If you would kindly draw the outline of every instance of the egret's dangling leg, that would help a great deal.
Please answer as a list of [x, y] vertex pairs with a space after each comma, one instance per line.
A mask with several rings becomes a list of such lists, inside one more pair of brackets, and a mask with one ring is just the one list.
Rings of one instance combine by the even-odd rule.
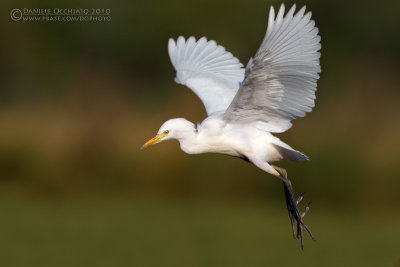
[[[303, 218], [308, 211], [310, 206], [311, 202], [307, 203], [307, 205], [304, 212], [302, 213], [299, 212], [298, 205], [303, 198], [303, 192], [296, 201], [291, 183], [287, 176], [287, 172], [284, 169], [271, 165], [280, 175], [279, 177], [283, 182], [287, 208], [292, 227], [293, 235], [294, 238], [300, 238], [301, 242], [301, 247], [303, 250], [303, 226], [309, 234], [312, 239], [315, 240], [311, 232], [304, 222], [303, 223]], [[294, 221], [296, 221], [296, 231], [295, 229], [295, 225]]]

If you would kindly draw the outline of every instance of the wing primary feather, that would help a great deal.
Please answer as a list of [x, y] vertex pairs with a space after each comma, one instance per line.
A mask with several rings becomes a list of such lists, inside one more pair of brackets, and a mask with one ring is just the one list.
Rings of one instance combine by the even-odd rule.
[[[273, 6], [271, 6], [270, 9], [268, 21], [268, 25], [266, 34], [265, 38], [267, 38], [272, 30], [272, 29], [274, 26], [275, 15], [275, 11]], [[265, 42], [265, 39], [264, 40]]]
[[175, 41], [171, 38], [170, 37], [168, 44], [168, 51], [173, 65], [175, 66], [176, 64], [176, 55], [175, 57], [176, 50], [176, 46]]

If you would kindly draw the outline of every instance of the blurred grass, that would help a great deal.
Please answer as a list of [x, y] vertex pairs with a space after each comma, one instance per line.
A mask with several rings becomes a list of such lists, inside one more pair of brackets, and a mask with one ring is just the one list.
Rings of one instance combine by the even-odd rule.
[[215, 198], [201, 199], [173, 198], [163, 198], [142, 195], [131, 197], [90, 197], [58, 198], [54, 199], [7, 196], [1, 197], [0, 208], [2, 215], [0, 222], [0, 265], [5, 266], [259, 266], [396, 266], [400, 263], [399, 217], [371, 216], [365, 213], [340, 212], [314, 206], [306, 220], [313, 231], [317, 241], [313, 243], [307, 235], [305, 239], [305, 252], [301, 251], [298, 240], [293, 240], [289, 220], [283, 203], [278, 207], [255, 201], [228, 201]]

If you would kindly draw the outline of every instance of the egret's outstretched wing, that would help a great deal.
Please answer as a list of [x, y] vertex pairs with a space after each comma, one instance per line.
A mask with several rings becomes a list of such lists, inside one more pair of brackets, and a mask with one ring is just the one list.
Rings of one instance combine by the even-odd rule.
[[318, 32], [310, 12], [304, 14], [305, 6], [294, 16], [295, 5], [284, 15], [285, 8], [282, 3], [276, 18], [274, 8], [270, 9], [267, 32], [262, 43], [253, 60], [247, 70], [245, 80], [224, 116], [226, 120], [238, 122], [256, 122], [259, 128], [272, 132], [282, 132], [290, 128], [292, 119], [305, 116], [305, 112], [310, 112], [314, 105], [316, 82], [319, 77], [320, 67], [319, 61], [321, 44]]
[[187, 86], [200, 98], [204, 105], [208, 115], [224, 112], [227, 109], [238, 90], [240, 85], [244, 78], [244, 69], [238, 59], [224, 49], [224, 47], [217, 45], [215, 41], [209, 41], [204, 37], [200, 38], [196, 43], [195, 37], [191, 37], [186, 41], [181, 35], [176, 42], [172, 39], [169, 40], [168, 49], [171, 61], [177, 72], [175, 80], [176, 82]]

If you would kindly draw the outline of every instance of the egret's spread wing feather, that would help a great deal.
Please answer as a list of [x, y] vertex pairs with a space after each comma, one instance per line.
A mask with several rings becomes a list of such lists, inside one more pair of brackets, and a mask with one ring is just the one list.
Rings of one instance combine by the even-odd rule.
[[290, 128], [292, 119], [305, 116], [305, 112], [310, 112], [314, 106], [316, 83], [321, 69], [319, 63], [320, 37], [310, 12], [305, 14], [305, 6], [295, 14], [295, 4], [284, 17], [285, 8], [282, 4], [275, 19], [275, 10], [271, 7], [266, 35], [250, 66], [246, 69], [246, 77], [234, 99], [224, 115], [224, 119], [240, 123], [256, 122], [259, 128], [271, 132], [282, 132]]
[[175, 82], [188, 86], [202, 101], [205, 106], [208, 115], [223, 112], [227, 109], [239, 88], [240, 83], [244, 80], [244, 69], [238, 59], [224, 49], [224, 47], [217, 45], [215, 41], [208, 41], [204, 36], [197, 41], [192, 36], [186, 40], [180, 35], [176, 42], [172, 39], [169, 40], [168, 49], [171, 61], [177, 72]]

